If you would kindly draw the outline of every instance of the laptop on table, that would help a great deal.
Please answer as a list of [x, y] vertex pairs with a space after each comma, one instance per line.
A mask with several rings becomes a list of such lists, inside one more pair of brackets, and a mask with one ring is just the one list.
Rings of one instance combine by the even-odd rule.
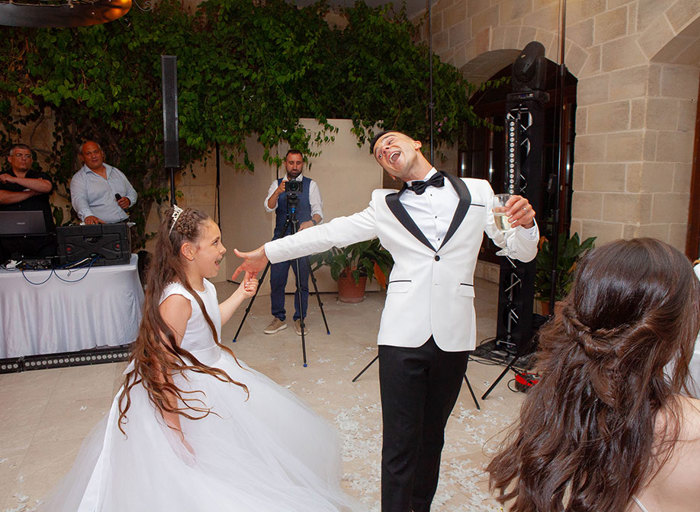
[[0, 211], [0, 236], [15, 236], [38, 235], [42, 235], [47, 233], [45, 220], [43, 211], [39, 210], [28, 210], [24, 211]]

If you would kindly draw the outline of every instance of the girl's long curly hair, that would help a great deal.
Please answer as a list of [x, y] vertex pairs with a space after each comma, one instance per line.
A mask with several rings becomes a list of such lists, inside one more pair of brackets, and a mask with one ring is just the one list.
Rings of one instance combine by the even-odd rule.
[[[188, 351], [178, 346], [175, 334], [162, 317], [159, 310], [162, 294], [168, 284], [178, 282], [193, 296], [201, 310], [217, 345], [236, 359], [232, 351], [220, 343], [215, 326], [207, 312], [202, 300], [187, 281], [180, 249], [185, 242], [196, 243], [201, 235], [202, 229], [209, 216], [196, 209], [185, 209], [174, 222], [173, 207], [166, 211], [166, 220], [162, 222], [157, 235], [155, 255], [149, 264], [143, 316], [137, 338], [132, 347], [131, 361], [133, 368], [126, 374], [122, 393], [119, 397], [119, 428], [124, 433], [123, 424], [127, 422], [126, 416], [131, 404], [130, 390], [139, 383], [145, 388], [151, 401], [160, 412], [176, 413], [193, 420], [205, 418], [211, 411], [202, 400], [188, 395], [201, 393], [179, 389], [172, 381], [172, 375], [185, 371], [207, 374], [223, 382], [228, 382], [241, 387], [248, 393], [248, 388], [242, 383], [235, 381], [222, 369], [205, 365]], [[183, 405], [173, 407], [171, 403]]]
[[[681, 416], [678, 395], [684, 390], [694, 343], [700, 323], [700, 286], [687, 257], [668, 245], [652, 238], [614, 242], [591, 251], [580, 264], [572, 291], [564, 301], [563, 308], [539, 333], [540, 350], [537, 367], [543, 377], [529, 393], [521, 409], [519, 424], [488, 467], [491, 488], [499, 491], [499, 502], [513, 501], [510, 510], [517, 512], [573, 512], [624, 511], [635, 493], [652, 478], [669, 458], [679, 435]], [[659, 411], [664, 418], [656, 423]]]

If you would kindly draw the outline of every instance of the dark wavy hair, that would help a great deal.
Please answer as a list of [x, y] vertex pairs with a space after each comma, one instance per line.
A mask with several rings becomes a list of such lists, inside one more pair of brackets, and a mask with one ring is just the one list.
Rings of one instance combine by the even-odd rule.
[[[201, 400], [187, 395], [194, 394], [200, 396], [201, 392], [183, 391], [172, 382], [172, 375], [187, 370], [210, 375], [218, 380], [240, 386], [248, 393], [248, 388], [242, 383], [235, 381], [223, 370], [205, 365], [189, 352], [177, 344], [175, 334], [161, 316], [159, 308], [162, 295], [168, 284], [178, 281], [193, 296], [201, 310], [217, 345], [236, 359], [232, 351], [220, 343], [215, 326], [207, 312], [202, 300], [188, 283], [180, 251], [185, 242], [196, 243], [209, 216], [196, 209], [185, 209], [173, 222], [173, 209], [169, 208], [157, 234], [155, 253], [148, 266], [143, 315], [137, 338], [132, 347], [131, 362], [134, 366], [125, 376], [123, 390], [119, 397], [119, 428], [124, 433], [123, 425], [127, 420], [126, 416], [131, 404], [130, 390], [139, 383], [145, 388], [151, 401], [160, 412], [176, 413], [193, 420], [205, 418], [211, 412]], [[171, 402], [182, 404], [182, 407], [172, 407]]]
[[[660, 241], [642, 238], [614, 242], [591, 251], [579, 265], [574, 285], [560, 312], [540, 332], [537, 366], [542, 378], [528, 394], [521, 409], [519, 422], [488, 467], [491, 489], [499, 492], [498, 500], [502, 503], [513, 501], [509, 510], [517, 512], [611, 512], [624, 511], [635, 493], [650, 480], [670, 457], [680, 431], [680, 407], [678, 396], [684, 389], [700, 319], [700, 287], [688, 259], [679, 251]], [[673, 368], [667, 378], [663, 373], [669, 362]], [[664, 420], [656, 423], [658, 412], [664, 413]]]

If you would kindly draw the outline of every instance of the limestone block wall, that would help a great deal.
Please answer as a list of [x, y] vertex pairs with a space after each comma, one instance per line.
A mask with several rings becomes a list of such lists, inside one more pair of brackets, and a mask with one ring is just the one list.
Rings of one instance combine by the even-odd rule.
[[[697, 108], [700, 67], [700, 3], [695, 0], [568, 0], [566, 15], [565, 62], [569, 71], [578, 78], [572, 228], [584, 237], [595, 236], [602, 242], [622, 237], [652, 236], [668, 242], [682, 250], [685, 246], [693, 152], [694, 124]], [[462, 69], [467, 79], [479, 83], [513, 61], [513, 55], [534, 39], [545, 45], [547, 59], [559, 62], [560, 1], [556, 0], [439, 0], [432, 9], [433, 48], [443, 59]]]

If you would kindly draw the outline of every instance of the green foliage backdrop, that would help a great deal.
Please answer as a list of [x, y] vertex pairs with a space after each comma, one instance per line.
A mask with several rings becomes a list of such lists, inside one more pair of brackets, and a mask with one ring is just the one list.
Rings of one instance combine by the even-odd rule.
[[[425, 142], [429, 137], [428, 48], [417, 42], [417, 29], [401, 11], [394, 12], [390, 7], [370, 8], [361, 1], [341, 13], [348, 23], [344, 28], [332, 27], [324, 20], [329, 7], [323, 2], [301, 9], [280, 0], [255, 3], [248, 0], [206, 0], [191, 13], [175, 0], [162, 0], [151, 13], [133, 9], [126, 17], [106, 25], [71, 29], [5, 29], [0, 55], [0, 148], [6, 151], [12, 143], [20, 141], [21, 128], [45, 117], [53, 121], [53, 137], [49, 172], [58, 183], [66, 184], [78, 167], [77, 146], [88, 137], [100, 141], [107, 154], [107, 161], [124, 171], [141, 196], [131, 215], [143, 237], [145, 217], [153, 201], [162, 201], [167, 193], [167, 182], [162, 163], [162, 120], [160, 54], [177, 55], [181, 159], [183, 168], [205, 155], [218, 142], [227, 158], [240, 166], [253, 170], [245, 149], [245, 138], [255, 136], [265, 149], [265, 160], [276, 162], [270, 150], [283, 141], [312, 154], [312, 141], [323, 143], [331, 140], [335, 129], [326, 121], [331, 118], [351, 118], [359, 144], [369, 137], [373, 126], [402, 130]], [[455, 142], [461, 122], [479, 122], [468, 104], [469, 85], [456, 69], [433, 56], [436, 132], [436, 144]], [[298, 123], [301, 117], [316, 118], [324, 127], [319, 134], [309, 133]]]

